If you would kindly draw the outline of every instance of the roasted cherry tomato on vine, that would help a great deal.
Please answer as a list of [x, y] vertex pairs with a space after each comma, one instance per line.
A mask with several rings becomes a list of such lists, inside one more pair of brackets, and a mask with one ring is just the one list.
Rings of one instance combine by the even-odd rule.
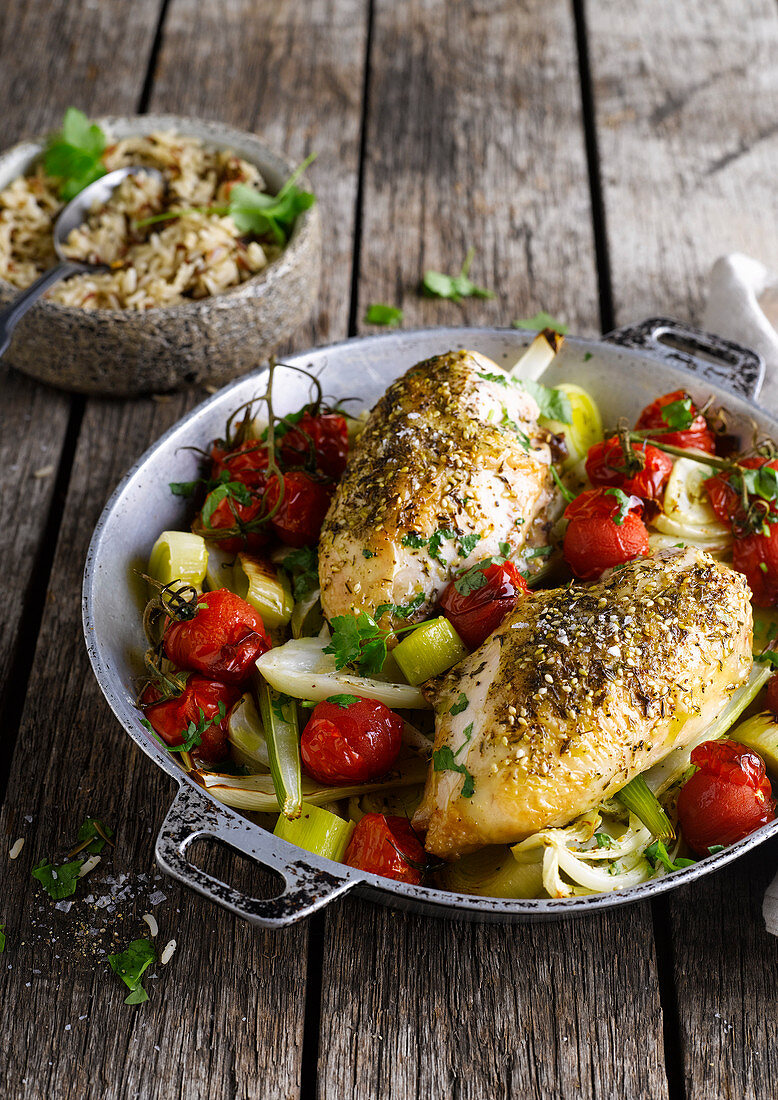
[[768, 534], [757, 533], [735, 538], [733, 544], [733, 567], [744, 575], [752, 592], [753, 603], [760, 607], [778, 606], [778, 524], [773, 524], [768, 527]]
[[563, 543], [564, 556], [573, 573], [582, 580], [597, 579], [606, 569], [649, 554], [648, 530], [641, 519], [642, 503], [636, 496], [626, 496], [617, 489], [598, 488], [581, 493], [566, 509], [565, 516], [569, 520]]
[[[225, 758], [228, 750], [227, 741], [229, 712], [242, 693], [236, 687], [195, 674], [189, 677], [181, 694], [161, 701], [156, 701], [159, 694], [152, 686], [146, 689], [141, 699], [145, 719], [168, 746], [174, 748], [183, 744], [192, 722], [196, 730], [195, 743], [191, 750], [208, 762], [215, 762]], [[224, 718], [220, 718], [219, 703], [223, 704]]]
[[317, 704], [301, 736], [301, 758], [306, 771], [316, 780], [326, 785], [368, 781], [384, 774], [392, 767], [400, 751], [403, 727], [403, 719], [379, 701], [349, 696], [336, 696], [337, 702], [325, 701]]
[[[659, 430], [652, 438], [683, 449], [693, 449], [713, 454], [715, 450], [714, 436], [708, 426], [704, 416], [700, 414], [688, 394], [681, 389], [658, 398], [641, 412], [636, 425], [636, 430]], [[673, 421], [687, 424], [685, 428], [673, 430]], [[677, 406], [674, 410], [665, 411], [668, 405]]]
[[427, 859], [423, 847], [407, 819], [397, 816], [388, 816], [376, 813], [364, 815], [356, 826], [344, 856], [344, 864], [381, 876], [416, 885], [421, 884]]
[[[262, 550], [269, 542], [269, 524], [259, 525], [253, 529], [249, 526], [264, 515], [265, 509], [262, 498], [252, 494], [251, 502], [247, 504], [242, 503], [231, 496], [226, 496], [219, 500], [206, 522], [201, 511], [195, 530], [206, 538], [214, 538], [212, 532], [235, 529], [236, 533], [225, 538], [214, 537], [219, 548], [231, 554], [243, 550], [254, 552]], [[207, 503], [212, 494], [205, 499]]]
[[474, 651], [495, 630], [507, 613], [513, 609], [521, 596], [529, 590], [526, 582], [513, 563], [506, 561], [502, 563], [494, 562], [482, 569], [476, 566], [446, 587], [440, 599], [441, 609], [468, 648]]
[[163, 644], [165, 655], [179, 668], [195, 670], [228, 683], [241, 683], [250, 674], [256, 659], [270, 648], [271, 643], [261, 618], [248, 603], [225, 588], [198, 596], [195, 614], [191, 618], [168, 622], [164, 632]]
[[247, 440], [230, 449], [226, 445], [214, 444], [211, 452], [212, 462], [211, 478], [218, 481], [226, 472], [231, 480], [237, 482], [259, 491], [264, 491], [267, 483], [267, 470], [269, 458], [266, 444], [259, 440]]
[[704, 742], [692, 751], [691, 762], [699, 768], [686, 782], [680, 791], [677, 806], [679, 820], [685, 840], [695, 853], [701, 856], [707, 855], [711, 846], [733, 844], [775, 818], [775, 804], [763, 760], [758, 754], [730, 739]]
[[[284, 492], [280, 505], [271, 518], [270, 525], [276, 534], [284, 543], [297, 548], [318, 542], [323, 521], [328, 509], [332, 493], [332, 487], [315, 480], [303, 471], [291, 471], [283, 475]], [[279, 480], [275, 476], [267, 488], [264, 501], [266, 512], [270, 513], [276, 505], [279, 495]]]
[[670, 455], [646, 443], [630, 443], [632, 457], [626, 459], [619, 438], [615, 437], [591, 446], [585, 464], [589, 480], [596, 486], [620, 487], [626, 494], [633, 494], [645, 500], [659, 500], [672, 470], [675, 461]]
[[348, 436], [347, 423], [344, 417], [335, 413], [320, 413], [316, 416], [306, 411], [297, 424], [284, 434], [280, 441], [280, 453], [283, 464], [287, 466], [301, 466], [317, 470], [329, 477], [339, 479], [345, 469], [348, 452]]
[[[750, 530], [745, 529], [749, 526], [748, 508], [754, 513], [750, 529], [764, 516], [778, 513], [777, 503], [750, 497], [744, 507], [742, 491], [738, 491], [730, 485], [731, 474], [726, 471], [720, 471], [704, 482], [713, 509], [718, 519], [732, 529], [734, 534], [749, 534]], [[760, 455], [737, 460], [739, 465], [747, 469], [758, 469], [766, 466], [778, 472], [778, 459], [770, 460]], [[757, 506], [756, 511], [752, 506], [755, 502]]]

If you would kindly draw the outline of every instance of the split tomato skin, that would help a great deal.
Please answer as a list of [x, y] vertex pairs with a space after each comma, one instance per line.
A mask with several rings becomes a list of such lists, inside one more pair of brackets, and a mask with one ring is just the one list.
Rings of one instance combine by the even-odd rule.
[[640, 517], [642, 502], [635, 496], [630, 497], [629, 509], [619, 525], [613, 517], [618, 515], [620, 508], [619, 501], [604, 488], [584, 491], [566, 508], [565, 515], [569, 522], [564, 536], [563, 551], [565, 559], [574, 575], [583, 580], [595, 580], [607, 569], [647, 555], [649, 551], [648, 530]]
[[249, 676], [257, 658], [271, 647], [271, 642], [260, 616], [248, 603], [235, 594], [225, 589], [201, 594], [197, 600], [197, 611], [191, 619], [168, 622], [164, 634], [163, 643], [165, 654], [177, 667], [197, 671], [207, 676], [232, 684], [240, 684]]
[[376, 812], [364, 816], [357, 824], [344, 856], [344, 864], [381, 876], [415, 885], [422, 884], [427, 859], [423, 847], [407, 819], [397, 816], [387, 816]]
[[259, 440], [248, 440], [231, 448], [218, 442], [214, 444], [211, 451], [212, 465], [211, 476], [213, 480], [219, 480], [226, 473], [231, 481], [238, 482], [250, 488], [261, 492], [266, 488], [269, 457], [266, 444]]
[[[277, 536], [286, 544], [298, 548], [318, 542], [322, 525], [330, 504], [333, 488], [313, 478], [303, 471], [290, 471], [282, 475], [284, 488], [281, 504], [272, 516], [270, 525]], [[277, 502], [280, 494], [278, 477], [273, 477], [265, 493], [264, 504], [266, 513], [271, 513]]]
[[344, 706], [328, 701], [317, 703], [301, 736], [301, 756], [306, 772], [324, 786], [368, 781], [383, 775], [392, 767], [400, 752], [403, 728], [403, 719], [379, 701], [360, 698]]
[[711, 454], [715, 453], [715, 439], [704, 417], [697, 410], [692, 402], [691, 411], [694, 417], [688, 429], [676, 431], [669, 428], [662, 416], [663, 407], [690, 397], [684, 390], [677, 390], [660, 397], [643, 409], [635, 426], [637, 430], [653, 430], [658, 432], [653, 438], [667, 444], [684, 449], [698, 450]]
[[775, 802], [762, 758], [755, 752], [730, 739], [704, 742], [692, 751], [691, 760], [699, 769], [686, 781], [680, 792], [677, 805], [679, 822], [687, 844], [699, 856], [706, 856], [712, 846], [733, 844], [775, 818]]
[[320, 413], [314, 416], [307, 410], [296, 425], [283, 435], [280, 442], [280, 452], [282, 463], [288, 467], [299, 466], [308, 467], [312, 460], [316, 470], [331, 478], [339, 479], [345, 470], [349, 447], [347, 423], [344, 417], [335, 413]]
[[659, 500], [673, 469], [674, 461], [670, 455], [646, 443], [630, 443], [631, 449], [644, 466], [629, 477], [625, 471], [625, 459], [619, 439], [614, 437], [591, 446], [585, 464], [587, 475], [594, 486], [618, 487], [628, 494], [633, 494], [645, 500]]
[[471, 650], [477, 649], [493, 632], [516, 605], [521, 596], [529, 591], [526, 581], [513, 563], [506, 561], [502, 563], [493, 563], [483, 570], [485, 581], [482, 586], [461, 594], [456, 587], [457, 581], [449, 582], [440, 599], [440, 607], [466, 646]]
[[216, 763], [228, 755], [228, 726], [229, 712], [241, 695], [239, 688], [196, 674], [189, 677], [181, 694], [172, 698], [158, 701], [159, 693], [152, 687], [144, 692], [141, 702], [145, 717], [159, 736], [169, 747], [174, 748], [183, 744], [185, 733], [191, 722], [199, 724], [203, 716], [209, 721], [219, 715], [219, 703], [224, 704], [225, 718], [205, 727], [200, 745], [191, 750], [207, 762]]

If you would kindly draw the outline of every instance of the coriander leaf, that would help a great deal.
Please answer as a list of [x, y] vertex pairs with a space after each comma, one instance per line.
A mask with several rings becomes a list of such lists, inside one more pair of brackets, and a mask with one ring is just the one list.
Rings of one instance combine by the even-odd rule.
[[656, 840], [644, 850], [644, 854], [650, 865], [655, 868], [658, 862], [669, 872], [681, 869], [688, 866], [693, 865], [696, 861], [691, 859], [679, 858], [675, 861], [671, 860], [664, 844], [662, 840]]
[[448, 529], [437, 529], [430, 538], [428, 544], [428, 550], [430, 557], [439, 562], [443, 563], [443, 559], [440, 554], [440, 549], [444, 539], [450, 540], [456, 538], [457, 534], [454, 530]]
[[365, 323], [381, 325], [391, 327], [399, 325], [403, 319], [403, 310], [386, 304], [378, 303], [372, 303], [367, 308], [364, 319]]
[[459, 275], [452, 276], [432, 270], [425, 271], [422, 281], [422, 290], [428, 296], [451, 300], [458, 302], [465, 297], [494, 298], [494, 293], [473, 283], [468, 276], [470, 266], [476, 250], [472, 247], [468, 252]]
[[184, 497], [191, 497], [200, 481], [197, 480], [186, 482], [173, 482], [169, 483], [170, 492], [174, 495]]
[[54, 900], [61, 900], [75, 893], [79, 873], [84, 861], [79, 858], [59, 866], [52, 865], [49, 859], [45, 859], [32, 870], [32, 877], [36, 878]]
[[112, 969], [125, 983], [132, 993], [124, 1002], [130, 1004], [141, 1003], [149, 998], [141, 986], [141, 981], [143, 974], [150, 965], [156, 961], [156, 951], [149, 939], [140, 938], [131, 942], [124, 952], [109, 955], [107, 960]]
[[469, 706], [469, 701], [464, 692], [461, 692], [458, 697], [457, 701], [451, 706], [449, 713], [453, 716], [460, 714]]
[[285, 245], [291, 235], [297, 216], [311, 207], [316, 200], [313, 193], [302, 191], [295, 182], [313, 159], [312, 154], [300, 165], [275, 196], [260, 192], [246, 184], [237, 184], [231, 189], [227, 211], [240, 232], [260, 236], [268, 234], [273, 236], [278, 244]]
[[85, 850], [90, 854], [99, 854], [104, 848], [106, 843], [113, 835], [113, 830], [104, 824], [99, 819], [87, 817], [79, 829], [77, 838], [80, 845], [91, 838]]
[[500, 426], [508, 428], [516, 434], [521, 444], [528, 450], [531, 448], [531, 441], [529, 437], [520, 427], [518, 423], [511, 419], [508, 415], [507, 411], [503, 406], [503, 413]]
[[509, 542], [499, 542], [498, 545], [501, 555], [506, 558], [509, 556], [511, 549]]
[[433, 752], [432, 759], [434, 771], [452, 771], [462, 774], [465, 778], [461, 793], [463, 798], [470, 798], [474, 793], [474, 780], [466, 766], [457, 762], [450, 746], [444, 746]]
[[105, 149], [106, 141], [103, 131], [95, 124], [90, 123], [88, 117], [77, 108], [69, 107], [65, 112], [63, 120], [62, 139], [71, 146], [81, 149], [94, 157], [99, 157]]
[[97, 124], [91, 124], [85, 114], [72, 106], [66, 110], [61, 131], [50, 138], [44, 153], [44, 168], [47, 174], [61, 179], [59, 197], [68, 202], [89, 184], [106, 173], [100, 160], [106, 144], [105, 136]]
[[387, 657], [386, 634], [382, 634], [365, 641], [362, 646], [360, 659], [357, 666], [359, 672], [366, 676], [370, 676], [381, 672]]
[[[332, 633], [331, 640], [322, 652], [334, 654], [336, 670], [340, 670], [347, 665], [353, 665], [365, 675], [380, 671], [387, 656], [386, 640], [387, 634], [380, 630], [375, 619], [366, 612], [362, 610], [357, 616], [349, 614], [334, 617], [331, 621]], [[377, 616], [381, 618], [379, 607], [376, 611]]]
[[6, 944], [5, 924], [0, 924], [0, 955], [4, 952]]
[[568, 326], [554, 319], [551, 315], [544, 311], [540, 311], [532, 317], [512, 321], [512, 327], [519, 329], [535, 331], [539, 332], [549, 328], [561, 335], [565, 335], [568, 331]]
[[583, 362], [587, 362], [590, 361], [593, 357], [593, 353], [589, 352], [586, 352], [583, 358]]
[[572, 424], [572, 409], [569, 397], [562, 389], [550, 388], [538, 382], [531, 380], [521, 380], [520, 384], [530, 395], [534, 397], [539, 407], [540, 416], [552, 420], [565, 424]]
[[401, 538], [401, 545], [415, 549], [423, 548], [426, 544], [426, 540], [421, 536], [415, 532], [411, 532]]
[[454, 582], [455, 589], [462, 595], [466, 595], [481, 588], [487, 583], [486, 570], [494, 563], [501, 564], [504, 559], [499, 557], [490, 557], [474, 565]]
[[326, 702], [334, 704], [343, 709], [347, 709], [353, 704], [360, 702], [359, 698], [350, 694], [338, 694], [327, 697]]
[[419, 609], [424, 602], [425, 596], [422, 590], [413, 596], [405, 605], [393, 605], [393, 615], [402, 619], [407, 619]]
[[362, 548], [362, 554], [363, 558], [368, 559], [374, 558], [376, 556], [374, 552], [368, 549]]
[[778, 500], [778, 471], [767, 465], [756, 469], [743, 469], [737, 474], [730, 478], [730, 483], [732, 487], [739, 491], [744, 487], [749, 494], [771, 502]]
[[606, 490], [605, 495], [611, 495], [615, 497], [618, 503], [618, 509], [615, 515], [611, 517], [617, 526], [622, 526], [629, 512], [632, 502], [632, 498], [617, 487], [611, 487]]
[[670, 428], [677, 430], [685, 430], [689, 428], [696, 416], [692, 411], [692, 402], [690, 397], [684, 398], [674, 401], [662, 407], [660, 415], [665, 424]]
[[459, 556], [465, 558], [469, 556], [482, 536], [479, 534], [474, 533], [465, 536], [461, 536], [458, 541], [458, 550]]
[[596, 840], [597, 846], [600, 849], [604, 848], [609, 849], [613, 846], [613, 841], [609, 834], [605, 833], [598, 833], [600, 832], [594, 834], [594, 839]]
[[478, 372], [478, 377], [483, 380], [495, 383], [507, 388], [509, 382], [509, 378], [506, 374], [493, 372]]
[[214, 489], [209, 492], [202, 509], [201, 518], [204, 527], [211, 528], [211, 520], [215, 511], [224, 500], [233, 500], [244, 506], [250, 505], [254, 499], [249, 488], [240, 482], [228, 481], [222, 481]]
[[462, 751], [469, 743], [472, 738], [474, 726], [474, 722], [470, 722], [463, 731], [465, 739], [453, 755], [457, 758]]

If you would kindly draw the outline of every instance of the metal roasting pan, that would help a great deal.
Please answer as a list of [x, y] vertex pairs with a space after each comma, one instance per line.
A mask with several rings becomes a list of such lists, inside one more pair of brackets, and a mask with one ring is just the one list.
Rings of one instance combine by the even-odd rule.
[[[96, 527], [87, 556], [83, 592], [83, 626], [91, 663], [106, 699], [129, 736], [179, 787], [156, 841], [156, 861], [165, 872], [244, 919], [267, 928], [282, 928], [314, 913], [337, 898], [351, 892], [383, 904], [449, 919], [509, 922], [547, 920], [600, 911], [644, 899], [687, 884], [724, 866], [778, 833], [777, 820], [737, 844], [686, 869], [620, 892], [567, 899], [518, 900], [472, 897], [392, 881], [314, 856], [280, 839], [218, 801], [187, 777], [173, 757], [147, 735], [134, 704], [133, 679], [141, 673], [144, 644], [140, 613], [144, 597], [132, 568], [144, 565], [159, 531], [185, 523], [185, 505], [168, 490], [168, 483], [196, 478], [198, 459], [188, 446], [201, 446], [222, 433], [229, 412], [264, 389], [264, 370], [234, 381], [182, 419], [141, 457], [114, 491]], [[744, 423], [755, 419], [762, 431], [778, 439], [778, 420], [756, 405], [765, 365], [754, 352], [677, 322], [657, 318], [613, 332], [600, 341], [569, 338], [543, 378], [551, 385], [566, 379], [581, 384], [597, 398], [606, 425], [625, 415], [632, 417], [655, 396], [683, 386], [701, 401], [713, 395]], [[502, 365], [511, 366], [533, 334], [496, 328], [442, 328], [358, 338], [293, 356], [289, 361], [319, 375], [326, 395], [358, 397], [361, 406], [370, 408], [392, 380], [421, 359], [458, 347], [480, 351]], [[281, 894], [271, 899], [249, 897], [195, 866], [188, 858], [189, 845], [202, 837], [219, 840], [282, 876]], [[278, 370], [275, 396], [277, 411], [290, 412], [307, 400], [306, 379], [295, 372]]]

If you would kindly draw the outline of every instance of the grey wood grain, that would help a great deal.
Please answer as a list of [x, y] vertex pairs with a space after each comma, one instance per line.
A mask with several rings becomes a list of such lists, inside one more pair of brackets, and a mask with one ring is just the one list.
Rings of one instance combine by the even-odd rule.
[[[87, 104], [96, 112], [136, 110], [144, 83], [145, 59], [150, 55], [161, 0], [139, 0], [131, 5], [112, 5], [109, 18], [107, 5], [96, 5], [84, 0], [53, 6], [49, 0], [5, 0], [0, 9], [0, 148], [55, 127], [69, 104]], [[26, 606], [32, 634], [26, 633], [25, 642], [32, 644], [38, 611], [35, 588], [42, 585], [40, 573], [49, 548], [41, 545], [50, 509], [71, 403], [70, 397], [36, 385], [11, 370], [7, 358], [0, 363], [0, 469], [6, 472], [2, 493], [4, 514], [14, 519], [0, 528], [0, 558], [4, 565], [5, 597], [0, 603], [0, 704], [15, 712], [14, 701], [5, 698], [20, 639], [20, 622]], [[9, 728], [6, 745], [13, 740]]]
[[[617, 324], [660, 313], [699, 320], [709, 266], [719, 255], [736, 248], [778, 267], [776, 168], [778, 164], [778, 70], [778, 8], [769, 0], [707, 5], [697, 0], [679, 6], [663, 0], [647, 8], [615, 0], [588, 4], [587, 13], [601, 171]], [[657, 921], [667, 949], [662, 962], [677, 997], [677, 1047], [678, 1083], [690, 1100], [773, 1098], [778, 1068], [775, 1006], [778, 1001], [778, 945], [765, 931], [760, 910], [765, 887], [778, 866], [778, 848], [772, 844], [701, 884], [670, 896], [657, 905]]]
[[[80, 633], [80, 580], [89, 534], [113, 485], [144, 448], [203, 393], [163, 401], [88, 401], [78, 440], [48, 596], [0, 830], [6, 844], [23, 835], [28, 841], [15, 863], [0, 858], [0, 921], [7, 923], [8, 947], [0, 969], [0, 1023], [8, 1051], [0, 1069], [1, 1095], [75, 1097], [288, 1097], [299, 1095], [306, 986], [308, 929], [263, 936], [197, 897], [153, 877], [153, 839], [173, 794], [171, 787], [122, 734], [93, 681]], [[150, 108], [220, 117], [248, 129], [270, 119], [275, 143], [295, 157], [311, 146], [329, 152], [313, 184], [326, 207], [331, 259], [316, 321], [300, 332], [295, 346], [304, 346], [316, 336], [345, 336], [351, 276], [347, 253], [353, 237], [367, 8], [350, 0], [312, 7], [302, 0], [279, 7], [270, 0], [240, 5], [173, 3], [168, 10]], [[30, 868], [46, 854], [61, 857], [86, 813], [100, 816], [116, 829], [117, 848], [79, 889], [79, 899], [69, 913], [57, 911], [30, 879]], [[179, 944], [171, 963], [147, 982], [152, 1000], [136, 1009], [123, 1004], [125, 991], [94, 951], [115, 949], [147, 931], [139, 917], [153, 910], [160, 924], [160, 947], [172, 936]], [[268, 877], [224, 856], [210, 859], [230, 881], [255, 892], [268, 889]], [[159, 888], [167, 897], [155, 906], [150, 898]], [[307, 32], [310, 11], [315, 17], [314, 33]], [[126, 875], [118, 884], [101, 880]], [[98, 903], [108, 897], [114, 911]]]
[[[543, 309], [566, 318], [579, 331], [597, 330], [596, 281], [572, 19], [566, 3], [485, 3], [456, 6], [437, 0], [391, 3], [376, 4], [369, 92], [358, 317], [371, 300], [403, 305], [406, 325], [503, 322]], [[348, 899], [326, 915], [319, 1053], [319, 1093], [328, 1100], [356, 1095], [389, 1097], [602, 1097], [659, 1098], [666, 1096], [662, 1028], [650, 912], [645, 905], [588, 921], [538, 926], [449, 925]], [[478, 246], [471, 276], [499, 293], [497, 300], [455, 304], [419, 299], [415, 287], [425, 266], [456, 271], [470, 243]]]

